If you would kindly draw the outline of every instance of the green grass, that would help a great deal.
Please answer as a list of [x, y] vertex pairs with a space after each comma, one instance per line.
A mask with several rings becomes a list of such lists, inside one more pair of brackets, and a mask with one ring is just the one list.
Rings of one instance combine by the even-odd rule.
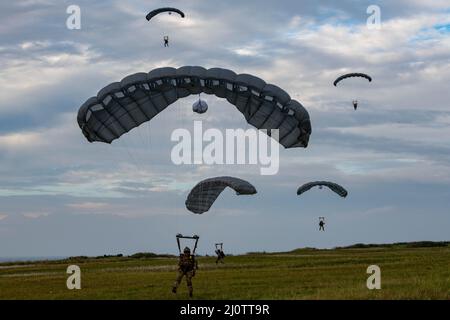
[[[226, 257], [225, 264], [216, 266], [214, 257], [199, 257], [199, 269], [194, 280], [194, 294], [196, 299], [450, 299], [450, 247], [413, 248], [401, 246], [348, 249], [322, 250], [297, 250], [285, 253], [253, 254]], [[0, 264], [0, 299], [187, 299], [187, 290], [184, 281], [177, 295], [172, 294], [170, 289], [176, 275], [176, 257], [133, 259], [122, 256], [100, 259], [86, 259], [15, 264]], [[82, 290], [67, 290], [66, 285], [66, 267], [71, 264], [78, 264], [82, 271]], [[381, 267], [382, 290], [367, 290], [366, 285], [367, 275], [366, 270], [371, 263]]]

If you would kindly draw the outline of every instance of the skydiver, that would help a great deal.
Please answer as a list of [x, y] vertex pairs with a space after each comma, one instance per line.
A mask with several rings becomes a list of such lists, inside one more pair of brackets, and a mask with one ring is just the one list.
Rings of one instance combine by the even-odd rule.
[[217, 256], [216, 263], [217, 265], [218, 263], [219, 262], [224, 263], [224, 259], [225, 255], [223, 251], [224, 250], [218, 249], [217, 248], [215, 252]]
[[168, 47], [169, 45], [169, 37], [168, 36], [164, 36], [163, 41], [164, 39], [164, 47]]
[[190, 247], [185, 247], [183, 251], [180, 255], [178, 265], [178, 274], [173, 286], [172, 292], [176, 294], [178, 286], [179, 286], [182, 280], [183, 276], [185, 276], [189, 294], [189, 298], [193, 296], [193, 292], [192, 279], [195, 275], [196, 271], [198, 268], [197, 260], [196, 262], [194, 255], [191, 255]]
[[353, 100], [352, 102], [354, 107], [354, 110], [357, 110], [358, 105], [358, 101], [357, 100]]
[[325, 231], [324, 228], [325, 222], [322, 220], [320, 220], [319, 225], [319, 231]]

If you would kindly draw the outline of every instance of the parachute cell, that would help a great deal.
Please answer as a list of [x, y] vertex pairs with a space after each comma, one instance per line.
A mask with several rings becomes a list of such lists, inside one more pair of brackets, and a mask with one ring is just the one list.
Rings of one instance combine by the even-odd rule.
[[185, 14], [180, 10], [175, 8], [165, 7], [166, 8], [162, 8], [156, 9], [150, 12], [146, 15], [146, 19], [149, 21], [154, 17], [159, 14], [165, 12], [169, 12], [170, 15], [173, 12], [178, 13], [183, 19], [185, 16]]
[[110, 143], [141, 124], [150, 120], [167, 107], [179, 99], [194, 94], [212, 94], [225, 99], [236, 107], [244, 116], [247, 122], [258, 129], [267, 129], [267, 133], [270, 137], [272, 129], [279, 129], [279, 141], [285, 148], [302, 147], [307, 147], [311, 131], [311, 125], [309, 115], [305, 108], [296, 100], [292, 100], [288, 94], [280, 88], [252, 75], [246, 74], [236, 74], [230, 70], [218, 68], [207, 69], [197, 66], [185, 66], [177, 69], [168, 67], [155, 69], [147, 73], [138, 73], [127, 76], [119, 82], [112, 83], [100, 90], [96, 97], [89, 98], [80, 108], [78, 112], [78, 124], [89, 143], [95, 141]]
[[253, 185], [246, 181], [238, 178], [224, 176], [226, 177], [217, 177], [204, 180], [198, 183], [190, 192], [185, 203], [187, 209], [194, 213], [199, 214], [203, 213], [209, 210], [212, 205], [226, 187], [230, 187], [235, 191], [237, 195], [250, 195], [258, 193]]
[[336, 193], [340, 196], [345, 198], [348, 194], [348, 192], [341, 186], [335, 183], [326, 181], [313, 181], [315, 182], [310, 182], [305, 184], [298, 188], [297, 193], [297, 195], [300, 195], [314, 187], [318, 186], [321, 189], [325, 186]]

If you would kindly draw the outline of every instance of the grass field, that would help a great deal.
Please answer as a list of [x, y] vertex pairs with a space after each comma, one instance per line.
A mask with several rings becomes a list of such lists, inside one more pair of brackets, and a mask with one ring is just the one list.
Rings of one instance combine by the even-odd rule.
[[[286, 253], [254, 254], [226, 257], [224, 265], [216, 265], [213, 257], [200, 257], [198, 273], [194, 279], [194, 299], [450, 299], [450, 246], [442, 247], [416, 248], [395, 246], [387, 248], [380, 247], [353, 249], [318, 250], [302, 249]], [[116, 258], [67, 260], [46, 262], [0, 264], [0, 299], [187, 299], [187, 290], [184, 280], [177, 295], [172, 294], [170, 289], [176, 274], [177, 258], [159, 258], [133, 259], [128, 257]], [[68, 290], [66, 286], [66, 267], [71, 264], [76, 264], [81, 268], [82, 276], [81, 290]], [[367, 266], [377, 264], [381, 269], [382, 290], [367, 290], [366, 281], [369, 276], [366, 272]]]

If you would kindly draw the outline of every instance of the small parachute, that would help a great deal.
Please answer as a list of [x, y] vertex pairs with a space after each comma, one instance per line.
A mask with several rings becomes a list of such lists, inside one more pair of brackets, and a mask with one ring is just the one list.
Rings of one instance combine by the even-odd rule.
[[298, 188], [297, 193], [297, 195], [300, 195], [314, 187], [317, 186], [321, 189], [325, 186], [329, 188], [331, 190], [336, 193], [340, 196], [344, 198], [348, 195], [348, 192], [341, 186], [335, 183], [326, 181], [313, 181], [315, 182], [310, 182], [305, 184]]
[[334, 82], [334, 86], [337, 86], [338, 83], [345, 79], [355, 77], [361, 77], [367, 79], [370, 83], [372, 80], [372, 79], [369, 75], [362, 73], [350, 73], [339, 76]]
[[[372, 79], [369, 75], [362, 73], [349, 73], [340, 76], [333, 82], [334, 86], [337, 87], [337, 84], [344, 80], [345, 79], [357, 77], [364, 78], [368, 80], [370, 83], [372, 80]], [[353, 99], [352, 103], [354, 110], [357, 110], [358, 106], [358, 101], [357, 99]]]
[[164, 12], [168, 12], [170, 14], [173, 12], [178, 13], [183, 19], [185, 16], [185, 15], [181, 10], [174, 8], [168, 7], [164, 7], [166, 8], [162, 8], [156, 9], [150, 12], [146, 15], [146, 19], [149, 21], [154, 17], [159, 14]]
[[198, 183], [190, 192], [185, 203], [187, 209], [196, 214], [201, 214], [208, 211], [218, 197], [226, 187], [230, 187], [235, 191], [237, 195], [249, 195], [256, 194], [257, 192], [254, 186], [245, 180], [233, 177], [224, 176], [222, 177], [218, 177], [206, 179]]
[[205, 113], [208, 109], [208, 105], [206, 101], [199, 99], [192, 105], [193, 111], [194, 112], [201, 114]]

